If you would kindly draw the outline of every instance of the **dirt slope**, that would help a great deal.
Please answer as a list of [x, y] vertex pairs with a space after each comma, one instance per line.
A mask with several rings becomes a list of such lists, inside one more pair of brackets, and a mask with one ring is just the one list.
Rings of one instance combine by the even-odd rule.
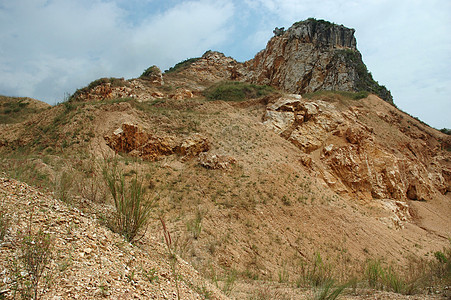
[[[2, 177], [0, 183], [1, 210], [10, 221], [10, 225], [0, 249], [0, 265], [2, 281], [2, 290], [6, 296], [12, 296], [14, 291], [15, 276], [12, 270], [12, 265], [20, 260], [20, 232], [24, 233], [31, 224], [31, 236], [42, 230], [51, 237], [51, 258], [44, 274], [50, 276], [47, 287], [44, 278], [39, 286], [39, 294], [43, 293], [43, 299], [100, 299], [106, 297], [112, 299], [176, 299], [177, 291], [170, 261], [166, 249], [155, 236], [143, 239], [136, 247], [126, 242], [123, 238], [100, 225], [95, 215], [87, 215], [74, 207], [69, 207], [61, 201], [54, 199], [23, 183]], [[203, 299], [206, 293], [213, 299], [228, 299], [213, 286], [209, 284], [190, 266], [179, 257], [175, 268], [178, 275], [179, 294], [181, 299]]]

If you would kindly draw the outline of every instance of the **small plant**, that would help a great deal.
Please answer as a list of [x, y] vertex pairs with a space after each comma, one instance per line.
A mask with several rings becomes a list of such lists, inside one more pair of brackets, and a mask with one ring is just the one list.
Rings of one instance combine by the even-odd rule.
[[237, 274], [236, 270], [231, 270], [233, 271], [229, 272], [227, 276], [223, 286], [222, 291], [225, 295], [230, 296], [231, 293], [235, 285]]
[[18, 245], [19, 255], [18, 260], [14, 262], [12, 268], [15, 279], [15, 284], [13, 288], [15, 298], [17, 294], [24, 299], [39, 299], [40, 293], [46, 286], [42, 287], [42, 280], [46, 279], [45, 285], [47, 285], [50, 274], [48, 270], [46, 270], [52, 256], [51, 240], [49, 235], [44, 233], [41, 229], [36, 233], [32, 233], [31, 228], [31, 216], [30, 219], [30, 223], [26, 232], [27, 233], [19, 233]]
[[143, 269], [142, 271], [147, 280], [149, 280], [150, 283], [157, 282], [158, 284], [159, 279], [158, 274], [156, 269], [152, 268], [151, 269], [147, 271]]
[[198, 208], [196, 211], [196, 215], [194, 219], [190, 220], [187, 224], [187, 230], [192, 233], [194, 239], [198, 239], [202, 230], [202, 223], [203, 215], [202, 211]]
[[116, 213], [110, 225], [112, 229], [122, 235], [130, 242], [132, 242], [140, 238], [144, 235], [152, 209], [154, 206], [154, 202], [145, 197], [145, 188], [142, 180], [139, 179], [137, 173], [131, 181], [126, 183], [124, 174], [119, 168], [117, 158], [110, 162], [106, 161], [103, 167], [103, 177], [110, 192], [113, 197]]
[[324, 263], [320, 253], [315, 253], [312, 263], [303, 263], [301, 266], [301, 278], [298, 282], [298, 285], [301, 285], [302, 282], [311, 286], [317, 287], [323, 285], [328, 282], [332, 280], [332, 271], [330, 265]]
[[333, 280], [329, 280], [322, 284], [319, 288], [315, 294], [315, 298], [313, 299], [320, 300], [333, 300], [337, 299], [349, 284], [345, 284], [337, 286], [334, 286], [334, 282]]
[[73, 177], [71, 173], [64, 171], [61, 175], [59, 181], [56, 185], [55, 190], [57, 198], [58, 198], [62, 201], [67, 203], [70, 202], [71, 198], [70, 189], [73, 181]]
[[7, 214], [2, 210], [0, 210], [0, 243], [2, 242], [6, 235], [9, 227], [10, 220]]
[[367, 267], [365, 273], [367, 280], [368, 280], [368, 284], [371, 288], [380, 289], [382, 288], [382, 283], [381, 283], [383, 276], [383, 268], [382, 268], [380, 260], [371, 260], [367, 263]]

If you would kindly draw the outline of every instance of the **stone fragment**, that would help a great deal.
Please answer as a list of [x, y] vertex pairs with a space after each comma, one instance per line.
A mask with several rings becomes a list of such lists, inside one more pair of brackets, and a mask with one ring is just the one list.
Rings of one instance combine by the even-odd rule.
[[231, 167], [232, 165], [236, 163], [236, 161], [233, 157], [222, 155], [215, 154], [208, 152], [204, 152], [199, 155], [199, 161], [200, 165], [208, 169], [227, 169]]

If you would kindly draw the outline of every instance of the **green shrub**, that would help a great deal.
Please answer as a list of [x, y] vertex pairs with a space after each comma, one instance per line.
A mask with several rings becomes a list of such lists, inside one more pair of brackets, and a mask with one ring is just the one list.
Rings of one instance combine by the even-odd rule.
[[106, 160], [102, 169], [103, 177], [110, 192], [113, 198], [116, 212], [111, 221], [110, 226], [112, 230], [124, 236], [127, 241], [132, 242], [143, 236], [155, 202], [150, 200], [145, 195], [145, 188], [142, 180], [138, 178], [137, 174], [132, 178], [130, 182], [126, 182], [124, 174], [119, 168], [117, 159], [115, 159], [111, 161]]
[[243, 100], [258, 98], [269, 94], [275, 91], [272, 87], [268, 86], [264, 86], [247, 83], [243, 82], [231, 81], [226, 81], [214, 85], [204, 91], [204, 96], [209, 100], [239, 101], [245, 101]]

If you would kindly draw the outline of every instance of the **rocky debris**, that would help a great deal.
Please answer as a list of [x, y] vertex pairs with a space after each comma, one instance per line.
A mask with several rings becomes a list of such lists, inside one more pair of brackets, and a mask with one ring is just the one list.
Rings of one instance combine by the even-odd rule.
[[342, 25], [338, 25], [321, 20], [308, 19], [308, 20], [296, 23], [283, 33], [279, 31], [267, 44], [266, 48], [260, 52], [252, 59], [246, 62], [241, 73], [244, 75], [241, 80], [248, 81], [259, 84], [275, 86], [287, 92], [299, 94], [314, 92], [318, 90], [357, 91], [366, 90], [371, 91], [377, 94], [387, 101], [392, 102], [391, 93], [385, 88], [377, 83], [366, 69], [360, 53], [357, 49], [354, 34], [354, 29], [347, 28]]
[[127, 123], [123, 123], [120, 128], [117, 129], [111, 134], [104, 137], [107, 145], [117, 153], [126, 153], [131, 156], [143, 158], [143, 159], [152, 161], [164, 156], [170, 155], [176, 153], [181, 155], [187, 158], [199, 155], [199, 153], [210, 150], [210, 146], [207, 138], [202, 136], [199, 134], [194, 134], [183, 139], [171, 137], [157, 137], [145, 131], [141, 126]]
[[41, 229], [52, 241], [50, 261], [44, 270], [52, 279], [47, 286], [42, 280], [38, 295], [46, 299], [176, 299], [179, 292], [180, 299], [204, 299], [204, 293], [208, 293], [211, 299], [228, 299], [215, 287], [207, 282], [188, 264], [177, 256], [177, 275], [184, 280], [175, 281], [170, 260], [165, 247], [157, 236], [147, 236], [135, 245], [128, 243], [119, 235], [100, 225], [95, 214], [89, 215], [56, 199], [52, 198], [25, 184], [12, 179], [0, 178], [0, 196], [3, 212], [10, 217], [9, 227], [5, 237], [0, 244], [0, 290], [3, 296], [13, 299], [14, 276], [12, 266], [18, 262], [19, 248], [14, 246], [21, 231], [26, 233], [30, 221], [33, 233]]
[[199, 155], [200, 153], [208, 151], [210, 148], [210, 146], [207, 138], [200, 135], [200, 134], [196, 134], [187, 138], [182, 142], [180, 146], [178, 146], [176, 151], [181, 155], [187, 157], [191, 157]]
[[114, 86], [111, 82], [107, 82], [98, 85], [90, 89], [83, 92], [78, 93], [76, 97], [78, 101], [97, 101], [113, 99], [122, 98], [135, 98], [136, 96], [132, 88], [125, 86]]
[[449, 170], [442, 164], [437, 161], [439, 157], [431, 159], [424, 154], [427, 148], [424, 144], [422, 150], [416, 148], [415, 153], [424, 153], [421, 155], [413, 155], [407, 146], [403, 151], [391, 149], [377, 142], [373, 130], [358, 120], [359, 114], [369, 114], [362, 109], [353, 106], [341, 111], [336, 104], [319, 100], [305, 100], [296, 95], [288, 95], [268, 104], [263, 119], [263, 123], [294, 144], [304, 153], [301, 157], [300, 162], [317, 174], [336, 192], [351, 195], [356, 195], [362, 199], [391, 199], [399, 201], [414, 200], [430, 200], [434, 198], [435, 193], [446, 193], [449, 186]]
[[154, 65], [145, 70], [141, 76], [139, 78], [147, 81], [154, 85], [162, 86], [164, 83], [163, 76], [161, 71], [158, 67]]
[[227, 57], [222, 53], [215, 51], [206, 51], [202, 56], [194, 62], [187, 68], [179, 72], [189, 78], [193, 78], [201, 83], [205, 83], [209, 84], [225, 80], [233, 80], [237, 79], [243, 75], [239, 72], [241, 64], [231, 57]]
[[208, 169], [227, 169], [231, 167], [232, 165], [236, 163], [236, 161], [233, 157], [224, 155], [215, 154], [208, 152], [204, 152], [199, 154], [199, 158], [198, 158], [200, 165]]
[[181, 88], [183, 89], [178, 89], [174, 94], [170, 95], [170, 98], [176, 100], [181, 100], [193, 98], [194, 96], [193, 92], [187, 89], [185, 89]]

